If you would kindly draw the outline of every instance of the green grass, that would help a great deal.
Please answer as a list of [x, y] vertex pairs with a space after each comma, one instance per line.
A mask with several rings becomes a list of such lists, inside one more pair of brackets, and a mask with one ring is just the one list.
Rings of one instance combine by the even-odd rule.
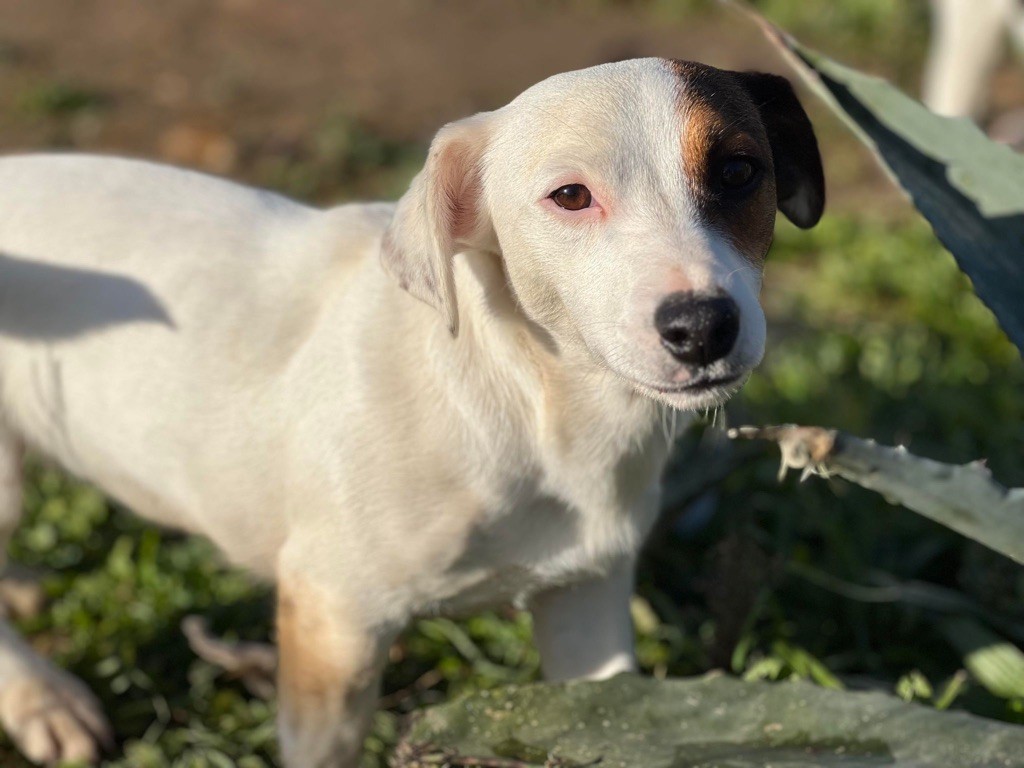
[[255, 163], [252, 173], [254, 183], [272, 188], [297, 199], [337, 200], [342, 199], [394, 199], [401, 195], [412, 175], [422, 167], [426, 148], [382, 139], [342, 109], [336, 107], [328, 110], [315, 134], [302, 144], [282, 153], [262, 155]]
[[903, 86], [914, 86], [919, 80], [919, 67], [924, 58], [928, 38], [929, 14], [927, 0], [849, 0], [815, 4], [813, 12], [808, 13], [809, 5], [801, 0], [753, 0], [752, 4], [769, 19], [806, 43], [835, 57], [884, 74]]
[[65, 117], [86, 111], [98, 109], [107, 104], [107, 98], [93, 90], [66, 81], [43, 82], [24, 90], [18, 95], [17, 104], [21, 112], [28, 116], [37, 117]]

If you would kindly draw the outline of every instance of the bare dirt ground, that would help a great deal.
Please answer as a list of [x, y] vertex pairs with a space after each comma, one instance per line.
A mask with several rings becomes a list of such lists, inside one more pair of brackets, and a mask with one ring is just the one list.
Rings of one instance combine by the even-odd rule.
[[[324, 146], [340, 137], [323, 135], [324, 125], [340, 114], [369, 134], [397, 144], [424, 143], [445, 121], [501, 105], [530, 85], [554, 73], [633, 56], [660, 56], [695, 59], [726, 68], [787, 72], [758, 31], [734, 13], [708, 5], [695, 13], [695, 0], [185, 0], [0, 0], [0, 153], [56, 147], [137, 155], [228, 175], [307, 198], [396, 195], [409, 169], [384, 184], [325, 183]], [[813, 97], [804, 96], [822, 140], [832, 210], [868, 210], [885, 215], [910, 211], [867, 153]], [[916, 26], [869, 45], [843, 46], [843, 30], [822, 22], [820, 37], [806, 42], [913, 86], [928, 29]], [[1006, 67], [993, 84], [995, 106], [1024, 105], [1024, 76], [1020, 68]], [[369, 176], [375, 159], [370, 156], [364, 169]]]
[[723, 47], [720, 34], [709, 36], [707, 26], [602, 3], [520, 3], [497, 0], [469, 2], [395, 2], [308, 0], [171, 0], [159, 3], [106, 0], [8, 2], [0, 3], [0, 36], [7, 50], [1, 86], [6, 99], [43, 79], [71, 81], [109, 96], [113, 103], [108, 120], [93, 141], [100, 145], [145, 145], [175, 120], [200, 119], [243, 134], [297, 132], [329, 102], [343, 101], [351, 111], [394, 138], [422, 138], [442, 122], [475, 110], [497, 106], [548, 74], [630, 56], [655, 55], [697, 58], [725, 65], [756, 65], [763, 60], [764, 47], [748, 44], [757, 36], [747, 31]]
[[[726, 68], [780, 70], [780, 63], [757, 32], [730, 13], [719, 11], [695, 15], [657, 10], [642, 3], [401, 0], [166, 0], [162, 2], [131, 2], [127, 0], [0, 0], [0, 151], [20, 151], [54, 146], [157, 158], [262, 183], [254, 161], [269, 154], [301, 155], [326, 118], [340, 110], [387, 140], [425, 142], [444, 121], [503, 104], [525, 88], [550, 74], [622, 58], [651, 55], [695, 59]], [[895, 194], [850, 140], [842, 136], [830, 164], [845, 182], [838, 198], [855, 205]]]

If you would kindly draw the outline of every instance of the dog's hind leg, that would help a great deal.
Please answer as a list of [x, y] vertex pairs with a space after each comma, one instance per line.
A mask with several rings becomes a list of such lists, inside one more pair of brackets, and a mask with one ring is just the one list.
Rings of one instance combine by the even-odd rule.
[[[48, 764], [74, 760], [92, 762], [98, 761], [100, 748], [112, 742], [111, 730], [95, 697], [80, 681], [36, 653], [8, 622], [0, 616], [0, 725], [24, 755], [35, 763]], [[21, 446], [19, 441], [0, 424], [0, 562], [6, 559], [6, 545], [21, 518], [22, 510]]]

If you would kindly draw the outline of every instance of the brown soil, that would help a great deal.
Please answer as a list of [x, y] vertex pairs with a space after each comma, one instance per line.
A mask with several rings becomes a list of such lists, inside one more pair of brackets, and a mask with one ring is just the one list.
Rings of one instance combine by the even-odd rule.
[[0, 82], [7, 97], [42, 80], [70, 81], [109, 95], [115, 104], [97, 142], [113, 146], [128, 142], [143, 149], [168, 122], [197, 117], [241, 132], [301, 130], [301, 122], [315, 119], [327, 103], [340, 101], [390, 136], [406, 138], [426, 135], [443, 122], [471, 111], [500, 105], [526, 87], [552, 73], [639, 54], [697, 58], [726, 66], [762, 63], [748, 42], [756, 36], [744, 28], [743, 38], [723, 47], [721, 34], [710, 36], [707, 21], [697, 24], [605, 3], [522, 3], [497, 0], [450, 2], [374, 2], [370, 0], [169, 0], [157, 3], [116, 0], [34, 0], [0, 3], [0, 24], [9, 59]]
[[[62, 146], [158, 158], [260, 182], [252, 161], [263, 153], [305, 144], [331, 110], [343, 109], [389, 139], [425, 141], [444, 121], [504, 103], [526, 87], [552, 73], [626, 57], [652, 55], [695, 59], [727, 68], [780, 70], [780, 63], [756, 31], [726, 10], [694, 15], [656, 11], [658, 4], [601, 1], [517, 2], [502, 0], [165, 0], [156, 3], [121, 0], [0, 0], [0, 152]], [[834, 200], [850, 205], [889, 206], [895, 194], [860, 149], [815, 107], [814, 113], [829, 135], [829, 163]], [[59, 105], [61, 89], [95, 95], [99, 108], [78, 111]]]

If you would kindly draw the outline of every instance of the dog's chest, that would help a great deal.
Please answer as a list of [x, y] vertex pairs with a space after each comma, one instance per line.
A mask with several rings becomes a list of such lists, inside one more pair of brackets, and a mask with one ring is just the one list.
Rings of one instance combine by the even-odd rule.
[[[664, 441], [655, 438], [635, 441], [562, 441], [534, 447], [533, 462], [491, 463], [485, 484], [462, 498], [476, 498], [475, 512], [460, 517], [473, 521], [464, 528], [443, 569], [432, 582], [425, 582], [422, 604], [435, 613], [459, 613], [508, 602], [523, 604], [533, 593], [604, 576], [623, 559], [633, 557], [653, 523], [659, 507], [659, 478], [666, 452]], [[519, 456], [529, 455], [524, 446]]]
[[531, 595], [544, 590], [606, 575], [617, 562], [634, 554], [650, 526], [657, 508], [656, 487], [652, 487], [650, 497], [627, 507], [612, 503], [588, 509], [576, 508], [553, 496], [520, 492], [511, 507], [507, 498], [503, 504], [481, 509], [445, 567], [419, 582], [419, 613], [461, 614], [503, 603], [523, 605]]

